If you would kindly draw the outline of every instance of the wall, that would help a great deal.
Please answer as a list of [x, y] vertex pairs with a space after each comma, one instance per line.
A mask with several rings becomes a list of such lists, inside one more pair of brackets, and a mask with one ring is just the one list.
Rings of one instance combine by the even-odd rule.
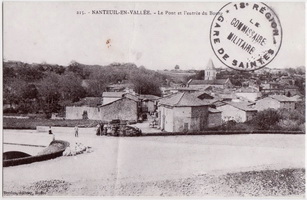
[[186, 122], [188, 126], [187, 129], [190, 129], [191, 123], [191, 119], [192, 111], [191, 107], [174, 107], [174, 130], [172, 131], [188, 131], [184, 129], [184, 125]]
[[221, 112], [216, 112], [218, 113], [209, 113], [208, 118], [208, 127], [214, 127], [222, 125], [222, 116]]
[[98, 108], [100, 115], [100, 120], [106, 121], [110, 121], [114, 119], [126, 120], [131, 121], [137, 121], [138, 119], [138, 113], [137, 102], [127, 98], [123, 98], [119, 100], [106, 105], [103, 105]]
[[192, 131], [202, 131], [207, 129], [208, 125], [208, 117], [209, 113], [208, 110], [208, 106], [203, 106], [199, 107], [192, 107], [191, 125], [189, 130]]
[[156, 105], [155, 101], [148, 100], [150, 101], [147, 102], [148, 112], [154, 112], [156, 108], [156, 106], [154, 105]]
[[155, 102], [150, 100], [146, 101], [143, 101], [142, 104], [142, 112], [154, 112], [156, 107], [155, 106]]
[[[207, 106], [197, 107], [173, 107], [159, 106], [158, 110], [159, 116], [159, 124], [162, 130], [163, 127], [165, 131], [170, 132], [176, 132], [195, 131], [199, 131], [206, 130], [208, 126], [208, 108]], [[163, 122], [163, 118], [165, 118], [165, 121], [163, 125]], [[185, 124], [187, 125], [185, 128]]]
[[83, 119], [83, 115], [84, 111], [88, 111], [87, 112], [88, 119], [95, 120], [100, 120], [101, 118], [97, 107], [79, 106], [66, 106], [66, 119]]
[[235, 107], [227, 104], [216, 108], [218, 110], [222, 111], [221, 116], [222, 114], [222, 120], [224, 121], [235, 120], [237, 122], [245, 122], [247, 120], [246, 116], [246, 112]]
[[207, 69], [205, 70], [204, 71], [204, 80], [215, 80], [216, 78], [216, 70], [211, 70]]
[[[208, 126], [208, 107], [206, 106], [202, 106], [200, 107], [175, 107], [174, 110], [174, 131], [200, 131], [205, 130]], [[187, 125], [185, 128], [185, 124]]]
[[280, 102], [272, 98], [268, 97], [262, 99], [257, 101], [255, 105], [255, 109], [258, 111], [260, 111], [271, 108], [274, 109], [279, 109], [281, 106]]
[[158, 110], [159, 116], [160, 128], [166, 130], [164, 131], [173, 132], [174, 130], [174, 123], [173, 125], [174, 120], [174, 116], [173, 109], [171, 107], [159, 106]]
[[137, 102], [134, 101], [126, 98], [122, 99], [100, 107], [76, 106], [67, 106], [66, 109], [66, 119], [83, 119], [83, 115], [84, 111], [88, 111], [87, 112], [88, 119], [97, 120], [109, 121], [115, 119], [119, 119], [133, 121], [137, 121], [138, 117]]

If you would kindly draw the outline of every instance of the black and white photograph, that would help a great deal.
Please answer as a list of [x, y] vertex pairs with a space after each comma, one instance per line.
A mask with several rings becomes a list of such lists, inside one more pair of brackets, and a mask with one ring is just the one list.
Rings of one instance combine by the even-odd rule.
[[82, 197], [119, 198], [130, 197], [226, 199], [231, 198], [305, 198], [305, 51], [306, 43], [305, 2], [167, 2], [45, 1], [2, 1], [2, 8], [2, 164], [2, 197]]

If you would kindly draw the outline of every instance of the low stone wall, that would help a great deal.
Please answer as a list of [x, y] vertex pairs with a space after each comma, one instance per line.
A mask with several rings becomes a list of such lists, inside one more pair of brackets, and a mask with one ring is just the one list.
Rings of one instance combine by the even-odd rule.
[[62, 156], [62, 155], [66, 148], [67, 147], [69, 146], [69, 143], [65, 141], [59, 140], [54, 140], [56, 141], [52, 141], [49, 146], [54, 145], [52, 144], [58, 143], [62, 144], [62, 148], [60, 148], [55, 152], [47, 154], [26, 157], [20, 158], [11, 159], [7, 160], [3, 160], [3, 167], [16, 166], [16, 165], [29, 164], [35, 162], [37, 162], [51, 159]]
[[[56, 127], [52, 126], [51, 128], [53, 133], [56, 135], [59, 133], [71, 133], [73, 136], [75, 132], [74, 127]], [[96, 127], [90, 128], [85, 128], [79, 127], [78, 130], [79, 134], [91, 133], [96, 134]], [[44, 132], [48, 133], [49, 127], [50, 126], [37, 126], [36, 129], [37, 132]]]
[[142, 133], [142, 136], [168, 136], [187, 135], [227, 135], [246, 134], [306, 134], [302, 131], [283, 131], [261, 130], [256, 130], [254, 131], [210, 131], [192, 132], [165, 132], [147, 133]]

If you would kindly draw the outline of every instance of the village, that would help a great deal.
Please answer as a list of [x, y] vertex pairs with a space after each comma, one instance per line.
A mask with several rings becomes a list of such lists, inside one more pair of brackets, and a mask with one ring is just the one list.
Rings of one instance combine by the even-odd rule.
[[[211, 59], [202, 71], [182, 70], [176, 64], [175, 69], [153, 72], [141, 67], [118, 64], [107, 66], [101, 77], [95, 68], [94, 73], [103, 82], [109, 81], [107, 85], [100, 87], [99, 82], [91, 79], [79, 65], [70, 66], [66, 68], [45, 65], [19, 68], [15, 66], [4, 70], [10, 79], [5, 85], [3, 130], [3, 175], [3, 190], [5, 196], [62, 195], [85, 196], [89, 195], [104, 196], [230, 196], [264, 196], [303, 195], [305, 190], [304, 176], [305, 99], [304, 95], [305, 73], [300, 69], [267, 69], [245, 73], [216, 67]], [[66, 101], [74, 95], [81, 95], [86, 92], [90, 94], [75, 101]], [[31, 80], [24, 87], [16, 76]], [[44, 77], [39, 75], [35, 68], [43, 70]], [[18, 88], [27, 88], [26, 95]], [[75, 77], [79, 75], [85, 76], [82, 80]], [[127, 67], [130, 71], [122, 73]], [[23, 98], [16, 98], [18, 93]], [[56, 71], [49, 74], [50, 69]], [[74, 71], [73, 77], [69, 71]], [[132, 78], [126, 77], [129, 73]]]
[[306, 87], [306, 57], [305, 3], [299, 2], [269, 2], [265, 3], [233, 2], [64, 2], [57, 1], [43, 2], [30, 1], [24, 2], [4, 1], [3, 5], [2, 86], [2, 178], [1, 191], [3, 197], [90, 197], [109, 198], [120, 197], [157, 198], [161, 197], [188, 198], [304, 198], [306, 194], [306, 139], [305, 99]]
[[161, 87], [162, 97], [151, 95], [146, 95], [138, 94], [133, 90], [133, 86], [128, 83], [121, 83], [108, 85], [107, 91], [103, 92], [101, 97], [87, 97], [66, 107], [65, 110], [67, 120], [80, 119], [100, 120], [106, 123], [115, 120], [122, 120], [131, 124], [139, 122], [147, 121], [148, 126], [155, 127], [157, 131], [176, 132], [192, 132], [209, 130], [213, 128], [219, 127], [228, 122], [243, 123], [251, 120], [256, 116], [258, 112], [270, 109], [283, 109], [291, 112], [301, 108], [300, 106], [304, 101], [304, 94], [300, 93], [298, 87], [294, 85], [294, 80], [291, 76], [285, 75], [281, 75], [280, 71], [273, 76], [274, 81], [269, 82], [265, 80], [261, 83], [257, 85], [255, 80], [251, 79], [243, 84], [245, 86], [238, 87], [233, 85], [229, 78], [217, 78], [218, 71], [210, 59], [204, 70], [204, 80], [189, 79], [186, 83], [173, 84], [169, 87]]

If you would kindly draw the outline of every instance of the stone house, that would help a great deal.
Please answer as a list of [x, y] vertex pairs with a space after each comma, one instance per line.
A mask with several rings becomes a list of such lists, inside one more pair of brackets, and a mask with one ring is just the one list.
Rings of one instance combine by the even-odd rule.
[[257, 110], [251, 106], [250, 107], [250, 103], [246, 102], [217, 102], [215, 103], [217, 111], [218, 110], [221, 111], [222, 120], [225, 122], [228, 121], [233, 120], [237, 122], [245, 122], [250, 120], [257, 114]]
[[160, 99], [158, 109], [159, 125], [161, 129], [170, 132], [182, 132], [199, 131], [203, 131], [209, 128], [209, 124], [212, 125], [219, 124], [220, 119], [215, 119], [218, 114], [215, 114], [213, 118], [209, 121], [209, 106], [211, 105], [211, 101], [206, 99], [201, 100], [193, 93], [178, 93], [167, 97]]
[[131, 121], [137, 121], [139, 113], [138, 102], [129, 98], [124, 97], [102, 105], [80, 105], [66, 106], [66, 119], [86, 119], [106, 121], [110, 121], [114, 119], [126, 120]]
[[235, 91], [235, 95], [239, 97], [241, 97], [248, 100], [249, 101], [255, 101], [262, 96], [261, 92], [258, 92], [260, 91], [256, 89], [251, 87], [246, 87], [248, 88], [241, 88]]
[[296, 102], [295, 99], [288, 97], [284, 95], [271, 95], [271, 96], [258, 100], [255, 104], [255, 108], [259, 111], [261, 111], [267, 109], [278, 109], [283, 108], [289, 110], [294, 110]]
[[260, 85], [259, 90], [262, 94], [263, 95], [281, 95], [285, 94], [284, 86], [283, 86], [279, 83], [273, 82], [269, 82], [271, 83], [261, 84], [261, 87]]
[[190, 80], [187, 85], [188, 85], [189, 88], [203, 90], [209, 87], [209, 86], [223, 89], [225, 88], [229, 88], [233, 87], [233, 86], [229, 78], [225, 79], [221, 79], [205, 80]]
[[123, 81], [123, 82], [115, 84], [111, 84], [106, 87], [107, 92], [128, 92], [126, 91], [132, 92], [133, 90], [134, 85], [131, 83], [127, 83]]
[[110, 121], [116, 119], [131, 121], [137, 121], [139, 112], [138, 106], [138, 102], [129, 98], [124, 97], [122, 98], [117, 100], [109, 103], [108, 104], [104, 104], [98, 107], [98, 111], [100, 116], [101, 121]]
[[284, 87], [284, 94], [288, 96], [288, 97], [291, 96], [300, 95], [299, 88], [297, 86], [293, 85], [288, 85]]
[[142, 111], [145, 112], [152, 113], [156, 111], [157, 109], [158, 99], [159, 101], [160, 97], [153, 95], [139, 95], [139, 97], [142, 103]]

